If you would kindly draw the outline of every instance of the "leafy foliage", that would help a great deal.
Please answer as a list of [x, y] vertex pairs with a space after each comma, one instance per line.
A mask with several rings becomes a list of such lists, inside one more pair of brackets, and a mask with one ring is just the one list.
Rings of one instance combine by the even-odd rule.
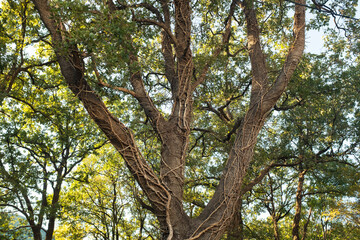
[[[223, 239], [231, 239], [232, 231], [240, 230], [240, 238], [273, 239], [276, 230], [283, 239], [293, 238], [292, 230], [296, 215], [300, 214], [301, 235], [313, 239], [329, 237], [336, 239], [350, 231], [347, 239], [355, 239], [359, 229], [358, 222], [359, 144], [360, 136], [358, 30], [359, 21], [355, 19], [357, 1], [306, 1], [307, 12], [312, 13], [306, 23], [306, 30], [324, 30], [327, 50], [320, 54], [304, 54], [287, 87], [275, 105], [255, 122], [262, 107], [252, 115], [248, 114], [268, 96], [256, 101], [258, 82], [266, 82], [259, 91], [270, 91], [278, 83], [298, 39], [297, 30], [293, 25], [294, 2], [273, 0], [259, 1], [188, 1], [190, 13], [186, 19], [187, 1], [113, 1], [85, 0], [19, 1], [1, 1], [0, 32], [0, 174], [0, 205], [5, 207], [0, 233], [15, 232], [17, 226], [25, 226], [22, 218], [12, 226], [10, 218], [22, 214], [34, 232], [44, 227], [52, 236], [55, 219], [62, 220], [55, 233], [56, 239], [81, 239], [87, 237], [97, 239], [159, 239], [174, 235], [179, 239], [180, 228], [187, 237], [205, 232], [215, 226], [222, 226], [210, 233], [225, 233]], [[227, 216], [213, 224], [205, 222], [216, 218], [215, 211], [204, 218], [214, 202], [224, 196], [239, 198], [243, 194], [238, 224], [234, 229], [229, 229]], [[229, 193], [216, 194], [232, 170], [230, 166], [241, 166], [241, 176], [233, 184], [240, 187]], [[251, 139], [239, 140], [266, 120], [265, 127]], [[260, 43], [263, 60], [254, 63], [253, 45]], [[121, 156], [108, 145], [90, 118], [94, 119]], [[258, 24], [259, 38], [252, 44], [251, 28]], [[259, 81], [255, 73], [266, 67], [267, 76]], [[299, 191], [299, 175], [304, 172], [304, 182]], [[238, 209], [237, 203], [223, 211]], [[79, 103], [78, 98], [82, 101], [88, 113]], [[297, 212], [299, 196], [301, 210]], [[168, 216], [173, 210], [178, 216]], [[171, 220], [180, 226], [171, 226]], [[329, 22], [335, 19], [335, 27]]]

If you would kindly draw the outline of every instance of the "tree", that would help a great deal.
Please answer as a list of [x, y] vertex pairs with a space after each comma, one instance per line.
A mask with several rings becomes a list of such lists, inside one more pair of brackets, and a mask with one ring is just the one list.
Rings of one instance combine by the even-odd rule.
[[[257, 138], [271, 111], [284, 92], [303, 54], [305, 43], [305, 0], [297, 0], [292, 3], [281, 1], [203, 1], [176, 0], [172, 2], [166, 0], [138, 2], [108, 1], [62, 1], [32, 0], [44, 27], [34, 35], [41, 34], [40, 40], [56, 54], [55, 60], [68, 87], [83, 104], [89, 115], [121, 155], [130, 171], [146, 196], [160, 225], [163, 239], [219, 239], [227, 229], [238, 209], [241, 199], [243, 182], [253, 157]], [[220, 179], [211, 199], [202, 210], [190, 218], [183, 206], [186, 177], [192, 174], [187, 161], [206, 161], [209, 165], [215, 157], [217, 170], [221, 169]], [[135, 137], [141, 126], [126, 126], [124, 115], [114, 116], [117, 99], [128, 102], [129, 111], [143, 119], [150, 137], [157, 140], [159, 147], [151, 159], [146, 157], [144, 147]], [[199, 151], [199, 141], [204, 138], [204, 133], [212, 133], [209, 128], [215, 129], [216, 135], [205, 144], [213, 143], [214, 151], [207, 150], [201, 155], [190, 154], [189, 150]], [[342, 1], [343, 12], [354, 15], [352, 2]], [[214, 116], [204, 116], [203, 110], [213, 112]], [[294, 15], [290, 17], [290, 5]], [[222, 135], [226, 131], [226, 135], [220, 138], [215, 136]], [[140, 108], [145, 116], [138, 113]]]
[[[3, 207], [16, 222], [6, 229], [1, 229], [9, 234], [14, 233], [20, 229], [28, 229], [32, 231], [33, 239], [51, 239], [55, 228], [55, 222], [58, 217], [60, 206], [59, 201], [63, 184], [70, 173], [85, 157], [101, 147], [104, 143], [93, 128], [91, 124], [84, 125], [82, 121], [87, 121], [79, 103], [70, 95], [70, 91], [58, 84], [59, 79], [56, 71], [56, 67], [44, 69], [42, 65], [35, 68], [26, 68], [26, 74], [32, 76], [33, 82], [23, 81], [26, 77], [22, 72], [17, 75], [18, 81], [12, 90], [7, 93], [7, 98], [2, 102], [0, 120], [0, 147], [0, 187], [1, 191], [0, 200], [0, 207]], [[47, 79], [47, 74], [51, 74], [52, 80]], [[39, 70], [43, 74], [36, 74]]]
[[136, 202], [133, 191], [135, 187], [133, 182], [130, 181], [128, 174], [123, 174], [124, 163], [118, 153], [106, 146], [100, 151], [98, 156], [92, 156], [84, 160], [80, 166], [74, 171], [70, 187], [66, 190], [61, 200], [62, 206], [61, 227], [56, 230], [56, 239], [82, 239], [87, 236], [96, 239], [110, 239], [114, 240], [125, 239], [156, 239], [160, 237], [155, 234], [161, 232], [149, 223], [149, 212], [144, 211], [139, 203]]
[[31, 239], [32, 234], [30, 230], [25, 228], [21, 228], [17, 226], [21, 226], [24, 221], [20, 216], [12, 214], [3, 209], [2, 209], [0, 213], [0, 235], [1, 239], [7, 240], [16, 239]]
[[[40, 94], [32, 95], [35, 91], [31, 91], [31, 97], [26, 92], [22, 92], [23, 98], [17, 98], [13, 100], [9, 98], [2, 108], [5, 113], [1, 117], [1, 128], [2, 135], [0, 139], [1, 151], [0, 167], [1, 181], [0, 189], [7, 193], [0, 196], [0, 205], [12, 210], [17, 214], [21, 214], [26, 220], [28, 224], [17, 224], [23, 228], [28, 228], [32, 230], [34, 239], [42, 239], [42, 232], [46, 232], [46, 238], [51, 240], [60, 206], [59, 202], [62, 186], [69, 174], [85, 157], [103, 144], [90, 126], [79, 129], [73, 129], [73, 125], [79, 125], [81, 115], [77, 106], [68, 101], [66, 106], [62, 106], [61, 90], [48, 90], [44, 92], [42, 88], [39, 89]], [[85, 145], [84, 135], [92, 133], [93, 137], [87, 137]]]

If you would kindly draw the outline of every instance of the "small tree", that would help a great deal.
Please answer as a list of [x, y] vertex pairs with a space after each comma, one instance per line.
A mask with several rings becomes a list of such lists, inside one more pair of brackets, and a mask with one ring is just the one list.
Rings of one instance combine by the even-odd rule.
[[[1, 108], [3, 113], [0, 117], [0, 147], [0, 190], [6, 194], [0, 194], [0, 206], [10, 212], [10, 216], [17, 216], [18, 221], [5, 231], [9, 233], [16, 232], [16, 229], [32, 229], [33, 239], [41, 240], [45, 234], [47, 240], [51, 240], [55, 227], [55, 222], [58, 218], [60, 209], [59, 201], [63, 184], [70, 173], [85, 157], [101, 147], [104, 143], [90, 125], [83, 125], [82, 121], [86, 118], [77, 102], [72, 100], [67, 89], [55, 87], [44, 89], [40, 78], [38, 83], [31, 86], [24, 84], [19, 92], [11, 91]], [[73, 126], [80, 126], [79, 130]], [[66, 105], [62, 104], [66, 101]]]

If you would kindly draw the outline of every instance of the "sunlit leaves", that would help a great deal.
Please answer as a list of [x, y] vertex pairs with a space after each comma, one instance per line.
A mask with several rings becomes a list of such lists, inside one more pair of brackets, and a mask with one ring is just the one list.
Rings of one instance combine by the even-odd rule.
[[124, 163], [121, 157], [110, 146], [106, 146], [100, 153], [101, 157], [92, 156], [84, 160], [82, 164], [73, 172], [69, 187], [66, 189], [66, 193], [61, 200], [62, 204], [62, 227], [57, 229], [56, 237], [60, 239], [75, 239], [78, 237], [91, 237], [96, 239], [97, 237], [113, 239], [132, 239], [139, 236], [145, 239], [156, 236], [155, 226], [151, 226], [148, 215], [135, 201], [133, 195], [136, 188], [135, 184], [124, 167]]
[[[95, 130], [78, 101], [63, 84], [56, 66], [49, 67], [45, 66], [28, 67], [26, 74], [17, 75], [17, 85], [8, 92], [8, 96], [3, 102], [1, 107], [0, 142], [1, 147], [0, 172], [0, 181], [5, 183], [0, 185], [1, 191], [7, 191], [7, 195], [0, 195], [0, 204], [14, 216], [20, 215], [24, 217], [24, 221], [19, 221], [7, 231], [15, 231], [18, 227], [26, 225], [37, 225], [47, 229], [46, 223], [58, 217], [59, 206], [58, 197], [65, 180], [73, 168], [78, 164], [88, 155], [92, 153], [104, 143], [99, 132]], [[27, 223], [23, 223], [26, 218]]]

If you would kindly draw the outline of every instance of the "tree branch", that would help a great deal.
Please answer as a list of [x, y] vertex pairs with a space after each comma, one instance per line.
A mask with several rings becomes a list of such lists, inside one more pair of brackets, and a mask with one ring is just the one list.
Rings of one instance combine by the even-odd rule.
[[[177, 90], [176, 83], [178, 82], [175, 67], [176, 66], [173, 51], [173, 47], [171, 44], [171, 40], [172, 36], [167, 33], [164, 29], [161, 33], [161, 38], [162, 54], [164, 58], [165, 72], [165, 74], [167, 78], [171, 85], [171, 90], [173, 93]], [[166, 0], [160, 0], [164, 14], [164, 18], [165, 22], [164, 23], [166, 26], [170, 31], [171, 33], [171, 23], [170, 12], [168, 2], [170, 1]]]
[[116, 86], [114, 86], [104, 82], [101, 77], [100, 74], [97, 69], [96, 64], [94, 57], [92, 57], [93, 69], [95, 73], [95, 75], [98, 81], [98, 85], [102, 86], [119, 91], [130, 94], [131, 95], [134, 97], [138, 97], [137, 96], [135, 92], [128, 89]]
[[150, 19], [139, 19], [134, 16], [134, 12], [133, 15], [133, 20], [137, 22], [144, 23], [151, 25], [155, 25], [165, 30], [165, 31], [170, 38], [172, 42], [175, 46], [177, 45], [177, 41], [176, 37], [172, 34], [171, 29], [169, 29], [165, 23], [160, 22]]
[[315, 7], [309, 6], [311, 5], [303, 4], [302, 4], [296, 1], [288, 0], [284, 0], [291, 3], [292, 3], [296, 5], [303, 6], [310, 9], [317, 10], [317, 11], [332, 15], [332, 16], [336, 16], [350, 19], [358, 21], [360, 19], [353, 17], [337, 13], [329, 7], [328, 8], [325, 4], [321, 4], [314, 0], [311, 1], [314, 3]]
[[[272, 168], [277, 167], [293, 167], [298, 165], [302, 162], [301, 161], [294, 163], [290, 164], [282, 163], [272, 163], [264, 168], [264, 169], [260, 171], [259, 175], [250, 182], [241, 188], [241, 194], [242, 195], [247, 192], [252, 190], [253, 187], [257, 184], [261, 182], [263, 178], [267, 175]], [[289, 158], [293, 158], [293, 156], [291, 157], [286, 157]]]
[[284, 64], [282, 69], [274, 84], [266, 94], [264, 97], [264, 111], [268, 111], [273, 107], [284, 91], [288, 83], [302, 56], [305, 46], [305, 7], [301, 5], [305, 4], [305, 0], [297, 0], [298, 5], [295, 6], [294, 25], [293, 32], [294, 30], [294, 40], [292, 45], [290, 48]]
[[222, 41], [220, 45], [214, 50], [213, 55], [209, 57], [210, 60], [208, 61], [202, 69], [200, 74], [198, 78], [192, 85], [192, 91], [194, 91], [198, 85], [199, 85], [205, 81], [208, 72], [211, 66], [215, 61], [217, 57], [222, 52], [224, 48], [229, 42], [231, 32], [232, 18], [234, 14], [236, 6], [240, 4], [239, 3], [238, 0], [232, 0], [230, 7], [229, 13], [225, 21], [224, 20], [225, 28], [225, 29], [222, 35]]
[[[129, 129], [114, 116], [110, 112], [98, 95], [94, 92], [85, 80], [84, 71], [84, 64], [78, 53], [76, 46], [72, 46], [65, 52], [60, 50], [55, 46], [55, 52], [63, 75], [69, 87], [72, 91], [83, 103], [90, 116], [104, 133], [112, 144], [123, 157], [129, 169], [157, 211], [165, 216], [167, 201], [168, 203], [169, 193], [160, 182], [156, 175], [146, 162], [136, 144], [133, 135]], [[51, 14], [51, 10], [47, 0], [32, 0], [40, 15], [41, 19], [51, 34], [53, 41], [57, 47], [67, 41], [63, 34], [65, 30], [62, 26], [61, 19], [58, 19], [59, 25]]]
[[288, 98], [279, 106], [278, 107], [275, 103], [274, 109], [277, 111], [286, 111], [294, 108], [298, 106], [302, 106], [304, 103], [304, 99], [301, 99], [299, 100], [295, 103], [291, 105], [285, 105], [286, 102]]

